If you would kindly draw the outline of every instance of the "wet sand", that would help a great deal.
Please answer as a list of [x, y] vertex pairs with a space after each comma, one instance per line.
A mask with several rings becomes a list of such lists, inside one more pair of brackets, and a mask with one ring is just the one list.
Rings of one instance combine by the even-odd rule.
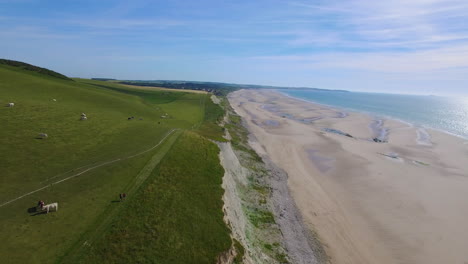
[[440, 132], [416, 127], [394, 120], [377, 119], [361, 113], [346, 112], [324, 106], [290, 98], [275, 92], [266, 90], [242, 90], [230, 94], [229, 101], [238, 114], [243, 117], [256, 140], [252, 146], [260, 153], [268, 155], [272, 162], [287, 173], [289, 188], [307, 226], [317, 233], [333, 263], [425, 263], [468, 263], [468, 146], [466, 140]]

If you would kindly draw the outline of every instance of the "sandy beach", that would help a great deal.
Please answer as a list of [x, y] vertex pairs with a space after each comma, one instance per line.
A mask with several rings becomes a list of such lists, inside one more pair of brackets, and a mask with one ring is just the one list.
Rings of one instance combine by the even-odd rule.
[[229, 95], [229, 101], [237, 113], [243, 117], [253, 138], [252, 145], [258, 153], [268, 156], [274, 164], [287, 173], [290, 191], [307, 227], [315, 232], [324, 245], [332, 263], [380, 264], [393, 263], [423, 264], [456, 263], [468, 264], [468, 185], [468, 145], [466, 140], [440, 132], [417, 127], [395, 120], [379, 119], [360, 113], [344, 111], [291, 98], [270, 90], [240, 90]]

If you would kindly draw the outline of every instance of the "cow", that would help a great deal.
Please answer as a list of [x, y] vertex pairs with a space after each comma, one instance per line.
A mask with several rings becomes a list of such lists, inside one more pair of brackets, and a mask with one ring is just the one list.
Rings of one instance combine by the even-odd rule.
[[55, 212], [59, 211], [58, 210], [58, 203], [50, 203], [52, 204], [42, 205], [43, 206], [39, 205], [37, 207], [37, 211], [43, 211], [43, 212], [45, 211], [47, 213], [56, 211]]
[[16, 104], [12, 103], [9, 103], [8, 102], [7, 107], [12, 107]]
[[39, 139], [44, 139], [48, 138], [48, 135], [45, 133], [40, 133], [38, 136]]

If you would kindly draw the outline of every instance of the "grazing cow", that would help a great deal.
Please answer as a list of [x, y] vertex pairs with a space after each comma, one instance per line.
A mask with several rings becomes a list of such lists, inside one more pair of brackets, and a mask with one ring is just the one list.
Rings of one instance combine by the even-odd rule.
[[50, 203], [52, 204], [43, 205], [42, 207], [38, 205], [37, 210], [38, 211], [45, 211], [46, 213], [53, 212], [57, 212], [58, 210], [58, 203]]
[[81, 116], [80, 120], [87, 120], [87, 117], [85, 116]]
[[41, 139], [49, 138], [47, 137], [49, 136], [45, 133], [40, 133], [38, 137]]
[[58, 100], [55, 99], [51, 99], [55, 102]]
[[7, 107], [12, 107], [16, 104], [12, 103], [9, 103], [8, 102]]

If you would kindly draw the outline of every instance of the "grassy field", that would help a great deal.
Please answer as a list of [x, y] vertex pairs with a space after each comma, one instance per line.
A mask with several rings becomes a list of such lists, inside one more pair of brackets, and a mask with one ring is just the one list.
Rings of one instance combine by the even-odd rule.
[[[0, 65], [0, 121], [3, 125], [0, 131], [0, 167], [2, 171], [0, 179], [0, 230], [4, 242], [0, 244], [0, 257], [2, 263], [52, 263], [76, 259], [81, 253], [83, 243], [92, 243], [109, 229], [109, 225], [122, 211], [131, 212], [132, 197], [125, 205], [117, 202], [119, 193], [126, 192], [132, 196], [141, 197], [139, 185], [148, 183], [147, 177], [154, 178], [153, 170], [175, 144], [183, 130], [196, 128], [205, 123], [207, 95], [181, 92], [135, 90], [112, 83], [80, 79], [66, 80], [6, 65]], [[47, 203], [59, 201], [59, 212], [50, 214], [28, 214], [28, 208], [32, 207], [41, 199]], [[48, 139], [37, 139], [38, 133], [48, 133]], [[79, 121], [81, 112], [85, 112], [89, 120]], [[206, 217], [219, 221], [220, 215], [214, 214]], [[210, 198], [221, 200], [219, 193], [214, 192]], [[8, 102], [15, 102], [15, 107], [4, 107]], [[40, 189], [29, 195], [21, 196]], [[128, 120], [132, 115], [136, 118]]]
[[223, 128], [218, 125], [223, 120], [225, 113], [223, 109], [219, 105], [215, 104], [212, 100], [208, 99], [204, 105], [205, 111], [204, 121], [198, 126], [196, 131], [200, 134], [208, 138], [222, 142], [228, 141], [223, 137], [225, 133]]
[[220, 186], [224, 169], [220, 166], [218, 155], [219, 149], [214, 143], [192, 132], [185, 132], [176, 142], [170, 151], [151, 175], [140, 191], [121, 205], [123, 210], [113, 221], [106, 233], [95, 243], [83, 248], [82, 255], [77, 256], [81, 263], [215, 263], [217, 256], [222, 252], [228, 250], [231, 245], [229, 231], [223, 221], [222, 202], [220, 198], [224, 192]]

